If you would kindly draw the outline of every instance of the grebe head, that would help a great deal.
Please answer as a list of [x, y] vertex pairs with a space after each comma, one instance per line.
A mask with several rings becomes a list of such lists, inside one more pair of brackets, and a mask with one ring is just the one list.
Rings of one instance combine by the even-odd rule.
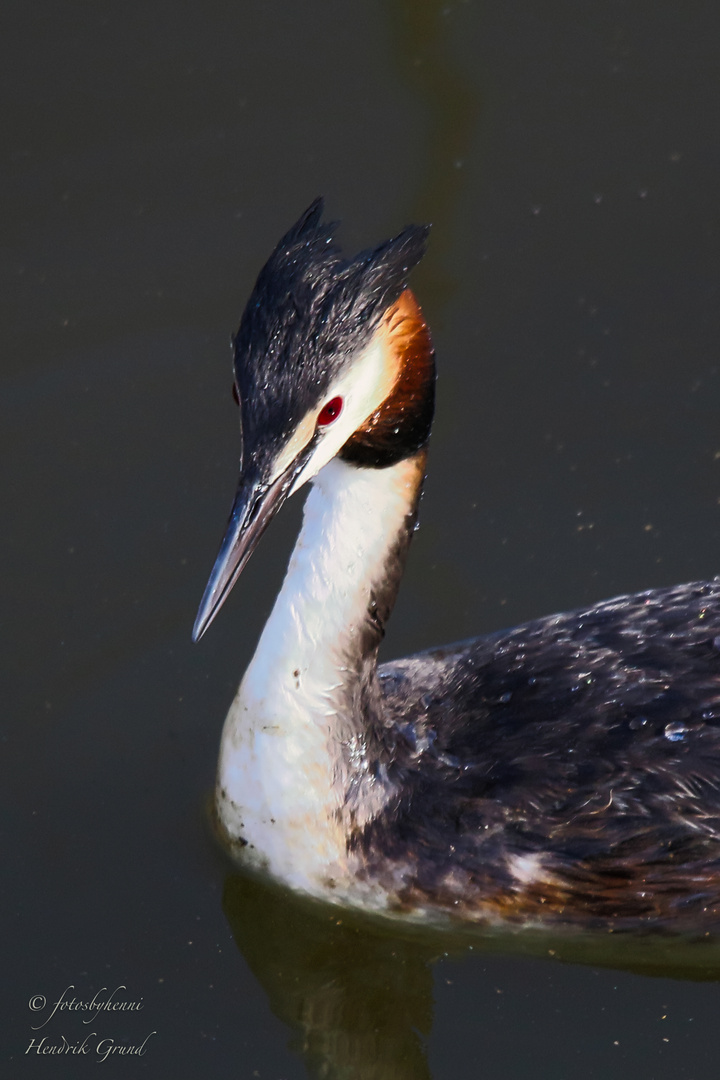
[[408, 274], [424, 254], [429, 227], [410, 226], [394, 238], [347, 261], [333, 242], [334, 224], [320, 223], [324, 202], [318, 198], [281, 240], [260, 273], [244, 312], [234, 343], [235, 392], [240, 406], [242, 441], [240, 482], [222, 545], [202, 600], [193, 631], [196, 642], [215, 617], [270, 520], [291, 493], [297, 490], [347, 445], [347, 458], [365, 466], [391, 462], [393, 440], [399, 447], [394, 460], [408, 452], [408, 444], [426, 442], [432, 416], [432, 394], [418, 396], [418, 407], [413, 409], [413, 380], [405, 370], [421, 368], [426, 383], [428, 362], [432, 373], [432, 349], [427, 328], [406, 283]]

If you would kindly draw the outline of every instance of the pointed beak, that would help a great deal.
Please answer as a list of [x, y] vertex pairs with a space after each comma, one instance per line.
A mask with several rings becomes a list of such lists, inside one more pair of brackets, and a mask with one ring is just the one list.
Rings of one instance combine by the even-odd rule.
[[225, 601], [271, 519], [283, 504], [290, 493], [296, 478], [304, 467], [312, 450], [313, 440], [283, 472], [270, 483], [264, 482], [258, 470], [249, 468], [243, 472], [232, 508], [226, 532], [202, 599], [193, 630], [192, 639], [195, 643], [201, 638]]

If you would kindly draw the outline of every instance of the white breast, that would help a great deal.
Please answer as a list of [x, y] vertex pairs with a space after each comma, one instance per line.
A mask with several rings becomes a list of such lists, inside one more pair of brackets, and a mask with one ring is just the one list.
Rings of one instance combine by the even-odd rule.
[[419, 456], [386, 469], [359, 469], [334, 458], [316, 477], [305, 507], [303, 525], [280, 593], [227, 718], [223, 732], [217, 786], [217, 806], [220, 820], [230, 839], [246, 841], [251, 858], [289, 886], [321, 896], [350, 879], [345, 845], [349, 824], [348, 795], [351, 786], [364, 794], [353, 806], [360, 823], [379, 812], [391, 792], [374, 780], [363, 785], [363, 734], [346, 714], [346, 684], [355, 676], [357, 635], [364, 623], [374, 586], [383, 581], [387, 559], [415, 506], [424, 461]]

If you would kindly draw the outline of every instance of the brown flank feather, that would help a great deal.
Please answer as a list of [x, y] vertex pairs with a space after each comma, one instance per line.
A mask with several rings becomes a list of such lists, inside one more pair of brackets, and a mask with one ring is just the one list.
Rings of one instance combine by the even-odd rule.
[[671, 930], [679, 933], [700, 930], [707, 926], [717, 928], [720, 921], [720, 875], [715, 871], [698, 876], [695, 893], [675, 882], [649, 883], [640, 876], [629, 880], [589, 875], [586, 882], [577, 884], [544, 882], [514, 887], [481, 888], [477, 896], [465, 895], [451, 886], [443, 887], [442, 882], [430, 890], [412, 882], [398, 891], [390, 901], [390, 910], [400, 914], [410, 914], [415, 910], [429, 907], [456, 919], [483, 924], [501, 920], [507, 924], [535, 921], [539, 923], [573, 925], [586, 929], [637, 930], [644, 926], [655, 931]]

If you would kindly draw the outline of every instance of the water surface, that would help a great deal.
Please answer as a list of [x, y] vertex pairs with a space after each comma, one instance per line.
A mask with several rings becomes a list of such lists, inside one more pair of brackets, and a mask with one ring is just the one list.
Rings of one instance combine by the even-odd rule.
[[[239, 448], [227, 345], [256, 272], [282, 232], [317, 194], [324, 193], [349, 251], [379, 241], [414, 220], [434, 222], [431, 251], [414, 279], [439, 351], [438, 414], [418, 535], [384, 653], [390, 657], [628, 591], [706, 577], [720, 572], [719, 19], [715, 5], [698, 0], [477, 3], [101, 2], [8, 0], [2, 11], [2, 352], [0, 420], [7, 486], [3, 498], [3, 909], [6, 915], [2, 1032], [14, 1076], [74, 1077], [95, 1068], [100, 1038], [138, 1047], [153, 1030], [145, 1055], [107, 1058], [115, 1075], [299, 1078], [320, 1070], [341, 1077], [714, 1079], [718, 1071], [718, 959], [712, 943], [572, 943], [529, 936], [469, 943], [401, 934], [295, 900], [238, 875], [216, 850], [205, 818], [222, 719], [279, 584], [301, 511], [290, 504], [274, 524], [223, 614], [198, 648], [190, 645], [190, 629], [232, 497]], [[54, 1003], [69, 986], [85, 1002], [97, 992], [144, 1004], [140, 1012], [60, 1013], [37, 1032], [47, 1010], [28, 1008], [37, 994]], [[95, 1032], [89, 1056], [26, 1054], [31, 1039], [76, 1043]]]

